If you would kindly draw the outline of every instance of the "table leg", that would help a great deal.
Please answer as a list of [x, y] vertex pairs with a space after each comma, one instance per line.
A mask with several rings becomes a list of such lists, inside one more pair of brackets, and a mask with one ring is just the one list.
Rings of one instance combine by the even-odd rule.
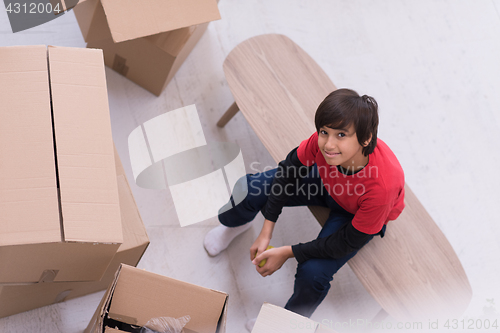
[[220, 119], [217, 123], [217, 126], [220, 127], [224, 127], [231, 118], [239, 111], [239, 107], [237, 105], [235, 101], [228, 109]]
[[371, 322], [373, 323], [377, 322], [379, 323], [388, 317], [390, 315], [382, 308], [376, 315], [372, 320]]

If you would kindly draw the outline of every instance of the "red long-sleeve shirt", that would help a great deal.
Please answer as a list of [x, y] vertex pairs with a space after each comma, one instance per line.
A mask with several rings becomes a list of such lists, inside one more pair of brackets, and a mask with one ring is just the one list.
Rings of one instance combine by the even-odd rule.
[[369, 157], [369, 163], [360, 171], [351, 175], [342, 174], [336, 166], [332, 166], [327, 163], [318, 146], [318, 133], [314, 133], [309, 139], [303, 141], [299, 146], [297, 152], [298, 157], [302, 164], [310, 166], [316, 163], [321, 178], [328, 192], [342, 208], [355, 215], [352, 224], [357, 230], [367, 234], [374, 234], [380, 231], [383, 225], [399, 216], [404, 207], [404, 174], [401, 166], [395, 155], [383, 141], [378, 138], [376, 147]]
[[[278, 166], [278, 171], [272, 185], [283, 188], [290, 184], [294, 183], [296, 178], [308, 174], [314, 164], [316, 164], [322, 181], [329, 193], [340, 206], [355, 216], [352, 221], [330, 236], [305, 243], [300, 243], [291, 247], [299, 264], [311, 258], [339, 258], [359, 249], [368, 241], [371, 236], [380, 232], [384, 224], [397, 218], [404, 208], [404, 173], [397, 159], [391, 150], [382, 140], [378, 139], [377, 145], [373, 153], [369, 155], [369, 163], [361, 170], [353, 174], [346, 174], [339, 171], [339, 167], [328, 165], [319, 149], [318, 142], [318, 134], [314, 133], [309, 139], [305, 140], [296, 148], [289, 153], [286, 159], [280, 162]], [[276, 221], [287, 198], [285, 191], [276, 196], [272, 190], [267, 202], [262, 211], [267, 220]], [[298, 170], [303, 168], [307, 170]]]

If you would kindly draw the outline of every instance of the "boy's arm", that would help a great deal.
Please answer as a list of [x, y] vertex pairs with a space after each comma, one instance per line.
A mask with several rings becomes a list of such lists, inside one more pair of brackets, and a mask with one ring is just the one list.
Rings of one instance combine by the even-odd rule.
[[298, 158], [297, 153], [297, 147], [290, 152], [285, 159], [278, 164], [277, 170], [271, 186], [271, 190], [266, 204], [261, 211], [265, 218], [264, 224], [258, 237], [250, 248], [250, 258], [252, 260], [258, 255], [265, 251], [270, 242], [275, 223], [282, 210], [283, 207], [289, 196], [286, 194], [291, 192], [282, 190], [291, 187], [286, 185], [292, 184], [291, 188], [293, 191], [295, 187], [293, 183], [297, 179], [299, 175], [307, 175], [311, 167], [307, 167], [302, 164]]
[[312, 258], [330, 258], [337, 259], [345, 256], [353, 252], [362, 248], [369, 240], [373, 235], [364, 233], [355, 229], [351, 222], [349, 222], [341, 227], [338, 231], [329, 236], [311, 241], [307, 243], [300, 243], [292, 246], [292, 250], [295, 257], [300, 264]]
[[369, 195], [366, 195], [360, 204], [360, 207], [351, 221], [345, 224], [338, 230], [334, 233], [326, 237], [314, 240], [304, 244], [298, 244], [291, 247], [295, 256], [300, 263], [311, 258], [340, 258], [362, 248], [369, 240], [371, 236], [375, 235], [381, 231], [392, 207], [391, 203], [386, 203], [383, 193], [373, 192]]
[[305, 176], [311, 171], [312, 166], [306, 166], [302, 164], [297, 155], [297, 151], [298, 147], [296, 147], [287, 155], [286, 159], [279, 163], [277, 169], [271, 188], [266, 205], [262, 209], [261, 211], [266, 220], [276, 222], [281, 212], [283, 207], [288, 199], [290, 193], [295, 190], [296, 180]]

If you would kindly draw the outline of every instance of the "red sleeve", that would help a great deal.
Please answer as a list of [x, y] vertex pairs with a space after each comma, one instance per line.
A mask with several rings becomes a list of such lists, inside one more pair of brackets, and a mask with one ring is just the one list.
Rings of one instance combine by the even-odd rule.
[[318, 133], [316, 132], [310, 136], [310, 138], [305, 140], [301, 142], [297, 150], [297, 155], [301, 163], [307, 166], [312, 166], [315, 162], [316, 155], [319, 151], [318, 140]]
[[352, 224], [355, 229], [364, 233], [372, 235], [377, 233], [381, 230], [387, 219], [393, 207], [389, 204], [379, 202], [373, 198], [368, 198], [363, 200], [352, 221]]
[[393, 208], [388, 217], [388, 220], [396, 220], [405, 208], [405, 201], [404, 203], [405, 191], [404, 184], [403, 182], [403, 186], [399, 196], [397, 198]]

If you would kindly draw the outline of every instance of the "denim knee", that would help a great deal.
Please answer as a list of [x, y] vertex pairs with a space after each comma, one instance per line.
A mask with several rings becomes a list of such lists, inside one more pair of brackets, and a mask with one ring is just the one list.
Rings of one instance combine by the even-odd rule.
[[247, 185], [248, 191], [247, 196], [243, 202], [248, 208], [256, 210], [260, 210], [267, 201], [271, 186], [274, 178], [275, 170], [271, 170], [265, 173], [251, 174], [247, 174]]
[[264, 173], [252, 174], [246, 175], [237, 180], [233, 188], [232, 194], [230, 199], [224, 206], [220, 208], [218, 213], [219, 221], [224, 225], [230, 227], [240, 226], [248, 222], [252, 221], [267, 201], [267, 193], [269, 193], [268, 187], [270, 187], [274, 178], [275, 170], [270, 170]]

